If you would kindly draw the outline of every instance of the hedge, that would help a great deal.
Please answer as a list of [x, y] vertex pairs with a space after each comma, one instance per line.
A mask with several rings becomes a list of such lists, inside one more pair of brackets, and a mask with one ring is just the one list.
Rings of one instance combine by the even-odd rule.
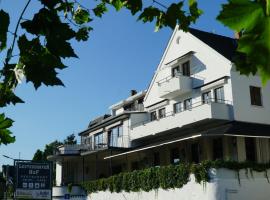
[[173, 165], [158, 167], [153, 167], [141, 170], [137, 170], [130, 172], [121, 173], [108, 178], [104, 178], [92, 181], [87, 181], [82, 183], [81, 186], [86, 190], [88, 194], [107, 190], [118, 193], [122, 191], [129, 192], [147, 191], [154, 190], [161, 188], [166, 189], [180, 188], [189, 182], [190, 174], [194, 174], [196, 182], [200, 183], [202, 182], [204, 183], [209, 182], [210, 178], [208, 172], [210, 168], [225, 168], [236, 171], [238, 174], [239, 183], [240, 183], [239, 172], [242, 169], [250, 170], [252, 175], [252, 171], [265, 172], [265, 177], [268, 179], [267, 169], [270, 169], [270, 163], [264, 164], [255, 163], [249, 162], [243, 162], [229, 161], [218, 160], [214, 161], [204, 161], [199, 164], [187, 164], [185, 163], [177, 165]]

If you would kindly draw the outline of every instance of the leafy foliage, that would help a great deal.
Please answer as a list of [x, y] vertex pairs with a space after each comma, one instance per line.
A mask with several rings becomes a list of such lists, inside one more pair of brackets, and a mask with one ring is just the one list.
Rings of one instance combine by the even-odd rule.
[[76, 136], [73, 134], [72, 134], [68, 136], [67, 137], [64, 141], [64, 144], [70, 144], [68, 145], [77, 144]]
[[77, 24], [82, 24], [90, 22], [91, 20], [89, 12], [86, 10], [81, 8], [81, 7], [77, 7], [79, 8], [77, 9], [74, 15], [74, 19]]
[[3, 144], [7, 145], [5, 144], [13, 143], [15, 141], [15, 137], [13, 136], [11, 136], [11, 131], [9, 129], [12, 125], [13, 121], [11, 119], [7, 118], [6, 118], [4, 114], [0, 114], [0, 145]]
[[1, 10], [0, 11], [0, 25], [1, 23], [0, 30], [0, 51], [6, 48], [7, 36], [8, 28], [10, 21], [9, 16], [5, 11]]
[[55, 56], [56, 55], [51, 54], [49, 50], [41, 45], [39, 40], [40, 39], [36, 38], [30, 41], [23, 35], [18, 39], [18, 44], [21, 54], [20, 61], [19, 59], [20, 64], [24, 66], [23, 70], [26, 76], [26, 81], [32, 81], [36, 89], [43, 83], [46, 85], [63, 85], [62, 81], [56, 77], [57, 73], [55, 70], [56, 68], [61, 69], [65, 67], [62, 63], [59, 57]]
[[48, 156], [53, 155], [58, 146], [62, 145], [63, 143], [56, 140], [50, 143], [45, 145], [44, 151], [43, 151], [39, 149], [36, 151], [32, 159], [34, 161], [48, 161], [47, 158]]
[[266, 83], [269, 78], [270, 80], [270, 5], [270, 0], [261, 1], [263, 0], [257, 0], [253, 1], [249, 0], [229, 0], [228, 4], [223, 5], [223, 10], [217, 18], [219, 20], [225, 25], [232, 29], [240, 34], [235, 62], [237, 69], [243, 74], [247, 75], [251, 73], [254, 75], [258, 72], [261, 76], [264, 83]]
[[94, 14], [98, 17], [102, 17], [102, 16], [106, 11], [107, 13], [107, 8], [105, 3], [103, 2], [99, 4], [93, 9]]
[[210, 181], [209, 173], [208, 172], [210, 168], [226, 168], [238, 172], [242, 169], [248, 169], [259, 172], [265, 172], [265, 177], [268, 178], [266, 171], [270, 169], [270, 163], [264, 164], [245, 162], [227, 161], [219, 160], [215, 161], [205, 161], [199, 164], [188, 164], [172, 165], [168, 166], [147, 168], [147, 169], [137, 171], [122, 173], [110, 177], [97, 180], [93, 181], [88, 181], [81, 184], [84, 189], [89, 193], [94, 193], [96, 192], [109, 190], [111, 192], [116, 192], [118, 193], [123, 191], [130, 192], [134, 192], [155, 190], [160, 188], [165, 189], [181, 188], [190, 181], [190, 174], [194, 174], [196, 182], [200, 183], [204, 182], [205, 183]]

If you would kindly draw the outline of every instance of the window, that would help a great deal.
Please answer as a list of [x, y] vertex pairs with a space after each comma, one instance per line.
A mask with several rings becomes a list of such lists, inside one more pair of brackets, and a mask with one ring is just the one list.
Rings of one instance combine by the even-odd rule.
[[104, 144], [103, 139], [103, 132], [99, 133], [98, 133], [94, 135], [94, 147], [95, 149], [103, 147]]
[[175, 66], [177, 67], [173, 67], [172, 70], [172, 77], [175, 77], [180, 74], [180, 70], [179, 66]]
[[154, 156], [153, 163], [154, 166], [160, 166], [160, 156], [159, 152], [155, 152], [153, 156]]
[[212, 92], [208, 91], [202, 94], [202, 104], [210, 103], [211, 99], [211, 93]]
[[83, 144], [89, 145], [92, 144], [92, 137], [90, 136], [86, 137], [83, 139]]
[[183, 76], [190, 76], [190, 62], [188, 61], [182, 64], [182, 72]]
[[261, 92], [261, 88], [260, 87], [250, 86], [250, 91], [251, 105], [262, 106]]
[[223, 157], [223, 142], [222, 138], [215, 138], [217, 139], [213, 139], [213, 160], [222, 159]]
[[109, 131], [109, 145], [112, 147], [118, 147], [121, 145], [118, 143], [122, 142], [123, 130], [122, 124], [121, 126], [119, 126], [115, 127], [110, 130]]
[[135, 109], [135, 104], [133, 103], [129, 104], [124, 106], [124, 110], [129, 111], [134, 111]]
[[159, 111], [159, 117], [160, 119], [166, 117], [166, 112], [165, 108], [161, 108], [163, 109], [159, 109], [158, 113]]
[[157, 119], [157, 116], [156, 111], [154, 111], [150, 113], [150, 120], [153, 121]]
[[170, 155], [170, 163], [173, 164], [179, 164], [180, 160], [180, 156], [179, 149], [177, 148], [173, 148], [172, 150], [171, 148]]
[[245, 140], [246, 157], [247, 162], [248, 161], [255, 162], [256, 160], [256, 155], [255, 140], [254, 138], [246, 137]]
[[214, 94], [215, 102], [222, 103], [224, 103], [224, 87], [223, 86], [215, 89], [214, 90]]
[[178, 102], [173, 105], [174, 113], [178, 113], [181, 112], [181, 102]]
[[187, 110], [192, 108], [192, 99], [191, 98], [189, 99], [184, 100], [184, 110]]

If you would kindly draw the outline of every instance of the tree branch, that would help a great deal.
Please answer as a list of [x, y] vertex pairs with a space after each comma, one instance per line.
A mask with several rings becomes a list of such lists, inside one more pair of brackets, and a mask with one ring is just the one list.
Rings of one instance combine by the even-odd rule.
[[15, 45], [15, 40], [16, 42], [18, 28], [24, 14], [31, 1], [32, 0], [28, 0], [28, 1], [23, 9], [17, 22], [16, 27], [14, 33], [14, 35], [11, 47], [7, 55], [6, 59], [5, 61], [7, 65], [12, 55], [13, 50]]

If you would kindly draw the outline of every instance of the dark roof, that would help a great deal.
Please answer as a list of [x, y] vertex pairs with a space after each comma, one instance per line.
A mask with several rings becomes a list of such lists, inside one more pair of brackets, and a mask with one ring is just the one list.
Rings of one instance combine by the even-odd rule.
[[89, 128], [100, 123], [105, 119], [109, 117], [111, 117], [111, 115], [107, 114], [100, 116], [90, 121], [90, 124], [89, 122], [88, 128]]
[[218, 134], [229, 135], [250, 136], [254, 136], [270, 137], [270, 131], [269, 133], [270, 127], [270, 125], [266, 124], [251, 123], [249, 122], [232, 121], [232, 122], [227, 123], [222, 126], [211, 129], [208, 130], [206, 134], [209, 135], [214, 135]]
[[207, 32], [191, 28], [189, 30], [192, 35], [193, 35], [202, 41], [215, 50], [222, 55], [228, 59], [232, 61], [237, 45], [236, 39], [235, 39], [228, 37]]

